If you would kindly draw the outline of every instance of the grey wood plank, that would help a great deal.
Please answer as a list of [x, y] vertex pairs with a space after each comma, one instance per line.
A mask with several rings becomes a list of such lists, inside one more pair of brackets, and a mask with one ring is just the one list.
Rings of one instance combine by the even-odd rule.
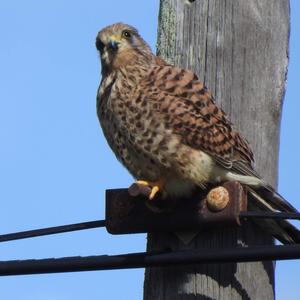
[[[249, 141], [255, 154], [256, 170], [274, 187], [277, 183], [277, 169], [281, 112], [288, 64], [289, 0], [251, 0], [247, 1], [225, 0], [197, 0], [193, 1], [173, 0], [161, 0], [160, 5], [158, 41], [158, 54], [172, 64], [193, 70], [214, 94], [217, 102], [227, 113], [235, 125]], [[251, 263], [203, 265], [184, 267], [158, 268], [150, 268], [145, 271], [144, 300], [209, 299], [274, 299], [274, 270], [272, 262], [256, 262]], [[251, 224], [239, 229], [226, 229], [201, 233], [187, 247], [173, 234], [148, 234], [148, 250], [161, 250], [170, 249], [234, 247], [238, 245], [273, 244], [273, 239]]]

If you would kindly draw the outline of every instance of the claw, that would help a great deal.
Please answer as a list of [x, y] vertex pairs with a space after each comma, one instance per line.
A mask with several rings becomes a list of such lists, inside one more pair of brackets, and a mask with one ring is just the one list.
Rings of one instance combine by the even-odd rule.
[[150, 182], [142, 180], [137, 180], [136, 183], [140, 185], [146, 186], [150, 186]]
[[149, 196], [149, 200], [153, 200], [155, 196], [160, 190], [160, 188], [156, 185], [157, 186], [153, 186], [151, 192]]
[[158, 192], [162, 192], [163, 191], [163, 187], [165, 183], [166, 182], [162, 179], [161, 179], [156, 182], [152, 182], [143, 180], [138, 180], [137, 179], [136, 184], [144, 186], [150, 187], [151, 189], [150, 195], [148, 196], [149, 200], [153, 200], [157, 194]]

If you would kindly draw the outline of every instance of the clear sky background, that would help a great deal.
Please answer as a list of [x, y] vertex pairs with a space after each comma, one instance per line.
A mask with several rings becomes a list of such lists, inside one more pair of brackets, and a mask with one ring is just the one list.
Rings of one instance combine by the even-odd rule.
[[[94, 44], [96, 33], [103, 27], [119, 20], [136, 26], [151, 46], [155, 50], [158, 8], [159, 1], [122, 0], [108, 1], [53, 0], [49, 1], [27, 0], [28, 1], [0, 0], [0, 164], [0, 233], [4, 233], [104, 218], [104, 189], [128, 186], [132, 181], [126, 170], [119, 164], [107, 146], [100, 130], [95, 110], [95, 97], [100, 78], [100, 64]], [[0, 300], [58, 300], [141, 299], [144, 269], [132, 270], [88, 272], [45, 275], [0, 277]], [[111, 236], [103, 229], [91, 230], [0, 244], [0, 260], [112, 254], [145, 251], [146, 236], [142, 234], [128, 236]], [[299, 117], [300, 103], [298, 94], [300, 61], [300, 1], [291, 0], [292, 23], [290, 45], [290, 60], [287, 89], [282, 120], [280, 158], [279, 191], [292, 203], [300, 209], [300, 197], [298, 192], [300, 160]], [[299, 299], [299, 261], [277, 262], [276, 275], [277, 299]]]

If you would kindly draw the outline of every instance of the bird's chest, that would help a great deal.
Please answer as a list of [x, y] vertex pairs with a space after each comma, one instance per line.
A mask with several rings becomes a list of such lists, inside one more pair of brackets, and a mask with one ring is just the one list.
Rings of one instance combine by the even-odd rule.
[[[111, 85], [107, 85], [107, 82], [102, 83], [97, 96], [97, 111], [100, 123], [104, 134], [109, 145], [117, 157], [129, 170], [134, 176], [138, 177], [139, 175], [141, 162], [142, 158], [136, 146], [136, 135], [138, 131], [136, 125], [134, 118], [137, 110], [131, 102], [134, 96], [133, 89], [122, 88], [117, 80]], [[107, 87], [103, 89], [103, 83]]]
[[123, 78], [114, 80], [115, 81], [102, 82], [97, 99], [97, 106], [98, 116], [105, 135], [109, 143], [111, 144], [115, 141], [121, 141], [126, 144], [127, 147], [141, 145], [150, 133], [151, 123], [154, 119], [148, 106], [146, 100], [135, 84], [129, 80]]
[[98, 92], [97, 99], [97, 112], [101, 127], [106, 138], [109, 144], [113, 150], [116, 154], [120, 154], [120, 149], [125, 147], [126, 140], [124, 134], [124, 121], [122, 121], [123, 114], [127, 112], [122, 111], [124, 108], [124, 101], [120, 95], [116, 85], [116, 80], [106, 81], [102, 82]]

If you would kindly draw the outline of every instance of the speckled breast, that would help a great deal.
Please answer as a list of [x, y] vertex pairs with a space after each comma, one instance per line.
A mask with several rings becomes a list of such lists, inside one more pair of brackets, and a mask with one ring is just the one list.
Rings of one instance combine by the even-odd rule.
[[159, 141], [155, 138], [158, 126], [162, 126], [155, 118], [152, 114], [143, 97], [139, 92], [125, 85], [117, 79], [108, 79], [102, 81], [97, 97], [97, 112], [100, 123], [108, 143], [116, 156], [135, 178], [141, 179], [154, 180], [158, 179], [162, 175], [161, 172], [166, 168], [160, 163], [159, 159], [163, 159], [159, 156]]

